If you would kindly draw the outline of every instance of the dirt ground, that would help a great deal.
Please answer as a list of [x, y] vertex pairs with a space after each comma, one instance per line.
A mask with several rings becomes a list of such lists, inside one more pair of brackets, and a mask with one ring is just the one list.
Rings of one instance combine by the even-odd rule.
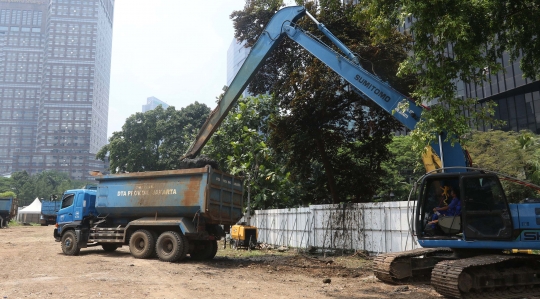
[[167, 263], [154, 259], [136, 259], [131, 256], [127, 246], [108, 254], [99, 247], [82, 249], [80, 255], [72, 257], [63, 255], [60, 246], [53, 238], [53, 227], [27, 226], [12, 226], [0, 231], [0, 299], [31, 298], [307, 298], [435, 298], [441, 297], [427, 285], [398, 286], [381, 283], [374, 278], [371, 271], [371, 260], [357, 256], [319, 256], [300, 254], [290, 251], [281, 253], [276, 250], [257, 250], [253, 251], [225, 249], [221, 243], [215, 259], [203, 262], [187, 259], [178, 263]]

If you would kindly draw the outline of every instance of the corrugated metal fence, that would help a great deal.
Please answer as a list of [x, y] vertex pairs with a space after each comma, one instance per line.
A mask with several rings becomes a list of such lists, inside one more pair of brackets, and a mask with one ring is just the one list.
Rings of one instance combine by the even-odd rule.
[[396, 252], [413, 249], [418, 247], [409, 233], [409, 219], [411, 215], [411, 209], [407, 209], [407, 202], [386, 202], [382, 203], [349, 204], [341, 205], [315, 205], [303, 208], [287, 209], [257, 210], [251, 219], [251, 224], [259, 229], [258, 241], [273, 245], [300, 248], [315, 247], [321, 249], [365, 250], [371, 253]]

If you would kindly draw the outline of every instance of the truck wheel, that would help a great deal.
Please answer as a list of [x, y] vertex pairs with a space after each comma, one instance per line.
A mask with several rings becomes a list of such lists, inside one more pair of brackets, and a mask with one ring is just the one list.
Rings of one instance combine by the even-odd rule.
[[158, 258], [162, 261], [169, 262], [173, 262], [181, 260], [185, 258], [186, 253], [188, 245], [187, 240], [183, 234], [172, 231], [168, 231], [161, 234], [158, 239], [156, 243], [156, 251]]
[[201, 260], [206, 260], [212, 253], [213, 247], [212, 249], [211, 241], [203, 240], [205, 241], [194, 241], [195, 244], [193, 252], [190, 255], [192, 259], [200, 261]]
[[138, 230], [134, 232], [131, 236], [129, 243], [129, 248], [132, 256], [136, 258], [143, 259], [149, 258], [153, 255], [155, 246], [155, 240], [153, 235], [147, 230]]
[[77, 242], [77, 238], [75, 233], [73, 230], [66, 231], [62, 237], [62, 242], [61, 244], [62, 250], [65, 255], [74, 256], [78, 255], [80, 251], [80, 249]]
[[187, 255], [188, 254], [190, 249], [190, 245], [188, 239], [184, 235], [180, 233], [180, 234], [183, 239], [184, 249], [182, 254], [182, 258], [180, 259], [184, 259]]
[[218, 250], [218, 244], [216, 240], [211, 240], [213, 241], [209, 241], [211, 249], [210, 253], [207, 258], [209, 260], [213, 259], [216, 255]]
[[104, 251], [109, 252], [114, 252], [119, 246], [115, 244], [101, 244], [102, 247]]
[[[153, 230], [149, 232], [152, 234], [152, 235], [155, 241], [157, 242], [158, 236], [159, 238], [159, 233]], [[153, 250], [151, 257], [149, 258], [155, 258], [157, 257], [157, 253], [155, 249], [155, 244]]]

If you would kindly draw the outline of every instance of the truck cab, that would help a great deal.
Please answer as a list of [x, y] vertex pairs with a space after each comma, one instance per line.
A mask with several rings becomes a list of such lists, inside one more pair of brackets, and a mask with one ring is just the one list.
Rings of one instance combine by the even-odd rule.
[[75, 227], [81, 224], [84, 217], [95, 213], [96, 190], [88, 189], [76, 189], [67, 191], [62, 195], [61, 205], [57, 215], [57, 226], [54, 233], [55, 239], [59, 240], [63, 229], [67, 227]]

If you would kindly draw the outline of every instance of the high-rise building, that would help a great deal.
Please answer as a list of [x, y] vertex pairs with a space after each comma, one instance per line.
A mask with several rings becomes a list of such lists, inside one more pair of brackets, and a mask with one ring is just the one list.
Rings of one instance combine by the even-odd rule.
[[95, 159], [96, 152], [107, 143], [107, 128], [114, 0], [0, 0], [0, 99], [2, 110], [0, 114], [0, 175], [8, 175], [15, 171], [26, 171], [33, 174], [46, 170], [55, 170], [65, 172], [75, 179], [90, 179], [89, 170], [104, 170], [104, 163]]
[[152, 96], [147, 98], [147, 104], [142, 106], [142, 111], [143, 113], [154, 109], [158, 106], [162, 106], [163, 109], [165, 109], [169, 107], [170, 106], [166, 103]]
[[[495, 111], [495, 118], [505, 121], [505, 124], [500, 129], [507, 131], [514, 131], [529, 130], [540, 135], [540, 81], [523, 78], [523, 73], [519, 65], [519, 59], [516, 61], [511, 61], [507, 53], [503, 53], [502, 62], [505, 71], [489, 74], [490, 82], [485, 80], [482, 84], [466, 83], [464, 84], [460, 82], [463, 86], [462, 96], [470, 98], [479, 98], [478, 106], [484, 105], [484, 103], [491, 100], [497, 104]], [[485, 131], [491, 129], [496, 129], [491, 126], [480, 124], [476, 129]]]
[[[457, 90], [458, 96], [466, 98], [477, 98], [478, 102], [477, 106], [482, 106], [488, 101], [492, 101], [496, 103], [495, 114], [495, 118], [501, 120], [505, 121], [505, 125], [500, 128], [495, 128], [490, 125], [480, 124], [475, 128], [481, 131], [486, 131], [492, 129], [500, 129], [506, 131], [514, 131], [529, 130], [540, 135], [540, 81], [523, 78], [523, 73], [520, 67], [520, 57], [515, 61], [511, 61], [509, 55], [505, 51], [501, 60], [504, 70], [497, 73], [490, 73], [489, 69], [484, 70], [489, 77], [490, 81], [485, 81], [480, 84], [469, 82], [457, 81]], [[405, 21], [403, 26], [399, 28], [401, 32], [409, 30], [411, 25], [414, 21], [413, 17], [408, 17]], [[454, 56], [452, 45], [448, 44], [446, 51], [450, 57]]]

